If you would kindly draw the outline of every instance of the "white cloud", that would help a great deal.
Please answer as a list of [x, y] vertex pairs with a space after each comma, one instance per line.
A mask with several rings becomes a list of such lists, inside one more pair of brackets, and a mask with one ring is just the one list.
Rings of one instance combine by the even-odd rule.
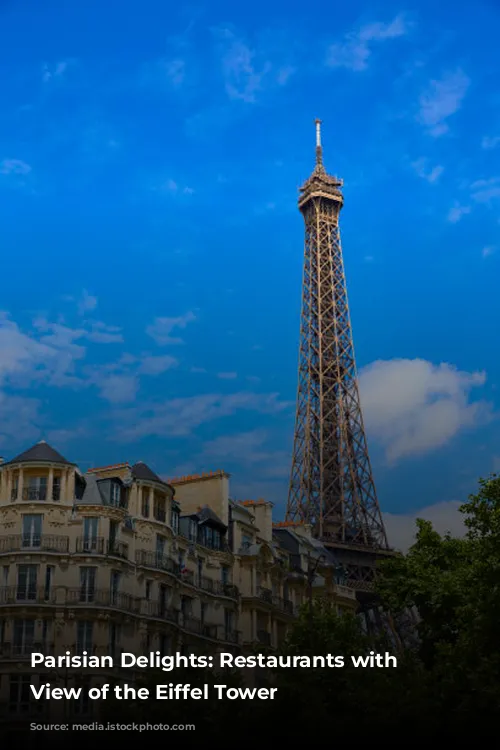
[[163, 183], [159, 188], [154, 189], [174, 195], [191, 195], [195, 192], [193, 188], [186, 186], [181, 187], [177, 182], [170, 178]]
[[374, 43], [402, 37], [408, 33], [410, 26], [403, 16], [399, 15], [389, 23], [374, 22], [366, 25], [357, 31], [348, 33], [342, 42], [333, 44], [328, 48], [326, 63], [329, 67], [342, 67], [354, 71], [364, 71], [368, 66], [368, 60], [372, 52], [372, 47]]
[[99, 387], [101, 398], [111, 403], [127, 403], [135, 400], [139, 385], [137, 378], [133, 375], [117, 374], [110, 374], [99, 379]]
[[430, 135], [438, 137], [450, 131], [447, 120], [459, 110], [470, 85], [470, 79], [460, 69], [444, 74], [440, 79], [432, 80], [427, 88], [420, 97], [418, 119], [427, 129]]
[[483, 149], [490, 150], [497, 148], [500, 144], [500, 136], [491, 137], [485, 136], [482, 140], [481, 145]]
[[491, 405], [483, 401], [470, 402], [470, 391], [485, 384], [486, 374], [479, 372], [472, 373], [461, 371], [446, 363], [435, 365], [424, 360], [395, 359], [388, 361], [376, 361], [361, 371], [359, 381], [364, 417], [367, 429], [384, 448], [387, 460], [392, 463], [404, 457], [421, 454], [443, 446], [463, 429], [473, 427], [491, 415]]
[[144, 356], [138, 370], [139, 374], [152, 375], [158, 375], [177, 366], [178, 360], [173, 357], [168, 355], [162, 356]]
[[63, 60], [58, 62], [51, 66], [47, 64], [43, 65], [42, 79], [45, 84], [55, 79], [62, 78], [66, 72], [71, 62], [70, 60]]
[[426, 158], [421, 158], [411, 164], [415, 171], [418, 176], [424, 179], [430, 183], [433, 183], [437, 181], [444, 171], [444, 167], [440, 165], [435, 166], [431, 168], [428, 166], [428, 162]]
[[178, 58], [167, 61], [164, 62], [164, 66], [166, 75], [171, 84], [176, 88], [180, 87], [185, 80], [186, 70], [185, 60]]
[[448, 532], [455, 537], [463, 537], [466, 530], [463, 520], [463, 515], [459, 512], [460, 502], [442, 502], [421, 509], [410, 514], [396, 514], [384, 513], [383, 516], [390, 545], [399, 550], [406, 552], [415, 541], [416, 531], [416, 520], [420, 518], [431, 521], [436, 531], [442, 535]]
[[458, 223], [463, 216], [470, 214], [471, 210], [470, 206], [462, 206], [457, 204], [451, 208], [447, 216], [447, 220], [451, 223]]
[[213, 30], [221, 60], [222, 72], [225, 90], [229, 99], [242, 101], [246, 103], [255, 103], [259, 94], [266, 90], [286, 85], [295, 71], [293, 66], [286, 64], [276, 64], [270, 60], [271, 52], [264, 43], [258, 48], [253, 48], [242, 38], [229, 28], [218, 28]]
[[29, 174], [32, 170], [31, 166], [25, 162], [21, 160], [15, 159], [4, 159], [0, 164], [0, 174], [9, 175], [25, 175]]
[[486, 258], [492, 255], [496, 252], [496, 248], [492, 246], [487, 246], [482, 249], [482, 258]]
[[216, 374], [219, 379], [231, 380], [237, 378], [237, 373], [235, 372], [220, 372]]
[[78, 310], [81, 315], [92, 311], [96, 309], [98, 302], [97, 298], [89, 294], [88, 290], [83, 290], [81, 298], [78, 303]]
[[231, 394], [204, 394], [155, 403], [145, 403], [117, 414], [117, 430], [116, 439], [126, 442], [149, 436], [161, 437], [190, 435], [198, 426], [232, 415], [241, 410], [247, 410], [267, 414], [280, 413], [291, 406], [288, 402], [279, 401], [278, 394], [258, 394], [247, 392], [238, 392]]
[[184, 315], [174, 318], [158, 317], [154, 321], [146, 330], [147, 335], [154, 339], [157, 344], [162, 346], [174, 344], [179, 344], [183, 343], [182, 339], [176, 337], [172, 337], [171, 334], [176, 328], [185, 329], [188, 324], [196, 319], [194, 313], [190, 311]]
[[470, 187], [473, 200], [478, 203], [487, 204], [491, 203], [491, 201], [500, 197], [500, 176], [495, 176], [490, 178], [478, 180], [472, 183]]

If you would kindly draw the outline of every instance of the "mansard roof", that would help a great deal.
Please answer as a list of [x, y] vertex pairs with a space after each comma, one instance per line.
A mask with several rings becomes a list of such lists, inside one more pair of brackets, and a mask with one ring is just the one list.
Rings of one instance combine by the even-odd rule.
[[45, 441], [42, 440], [20, 454], [7, 463], [13, 464], [33, 462], [38, 463], [52, 463], [65, 464], [70, 466], [74, 465], [65, 458]]
[[140, 461], [133, 465], [131, 471], [134, 478], [141, 480], [150, 481], [166, 485], [167, 483], [163, 480], [145, 463]]

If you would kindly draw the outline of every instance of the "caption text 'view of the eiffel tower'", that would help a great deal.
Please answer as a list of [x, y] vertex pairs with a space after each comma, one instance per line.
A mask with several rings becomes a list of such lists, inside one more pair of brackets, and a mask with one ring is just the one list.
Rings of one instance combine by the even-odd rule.
[[386, 533], [376, 494], [368, 452], [360, 404], [339, 228], [339, 215], [343, 204], [342, 181], [327, 174], [323, 165], [320, 122], [316, 120], [316, 165], [312, 174], [300, 189], [299, 208], [305, 220], [305, 241], [297, 407], [292, 466], [286, 519], [311, 524], [314, 536], [334, 551], [347, 572], [350, 584], [362, 589], [372, 579], [376, 557], [389, 551]]

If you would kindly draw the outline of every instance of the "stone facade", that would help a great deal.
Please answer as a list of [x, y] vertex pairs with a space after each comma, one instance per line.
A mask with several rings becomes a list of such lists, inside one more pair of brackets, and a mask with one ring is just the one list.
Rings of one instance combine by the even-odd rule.
[[[165, 481], [144, 464], [119, 464], [83, 472], [43, 441], [0, 467], [0, 703], [10, 712], [31, 711], [29, 685], [47, 681], [47, 673], [33, 674], [28, 662], [32, 651], [60, 655], [66, 652], [117, 656], [123, 651], [135, 653], [190, 653], [239, 652], [257, 644], [276, 649], [300, 608], [310, 595], [328, 596], [341, 608], [356, 608], [355, 592], [342, 584], [341, 573], [327, 551], [313, 540], [306, 526], [273, 523], [272, 504], [263, 500], [236, 502], [230, 499], [228, 474], [223, 471]], [[70, 684], [76, 675], [57, 673], [51, 678]], [[74, 705], [73, 713], [85, 713], [86, 705]], [[312, 560], [315, 574], [309, 575]]]

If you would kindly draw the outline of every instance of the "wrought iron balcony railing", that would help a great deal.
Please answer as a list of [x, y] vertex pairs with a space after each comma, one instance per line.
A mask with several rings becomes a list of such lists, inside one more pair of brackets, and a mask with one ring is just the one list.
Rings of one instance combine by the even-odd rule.
[[238, 588], [235, 585], [211, 579], [207, 577], [201, 577], [199, 580], [198, 587], [203, 590], [216, 595], [226, 596], [230, 598], [237, 599], [239, 594]]
[[84, 554], [95, 554], [100, 555], [104, 554], [105, 548], [105, 539], [101, 537], [79, 537], [76, 541], [76, 552]]
[[166, 620], [177, 625], [179, 622], [179, 610], [174, 609], [159, 601], [149, 600], [142, 600], [141, 605], [141, 612], [144, 616], [149, 617]]
[[143, 550], [138, 550], [136, 553], [136, 564], [140, 566], [159, 569], [170, 573], [176, 576], [179, 576], [180, 570], [180, 564], [167, 555], [158, 552]]
[[264, 587], [258, 587], [257, 590], [257, 597], [263, 601], [267, 603], [272, 604], [273, 602], [273, 595], [272, 590], [268, 589]]
[[36, 551], [62, 553], [69, 553], [69, 537], [65, 536], [47, 535], [23, 534], [21, 535], [10, 535], [0, 538], [0, 554], [5, 553], [21, 551]]
[[88, 585], [84, 585], [77, 588], [68, 589], [66, 593], [66, 604], [72, 606], [110, 607], [137, 614], [140, 614], [140, 599], [129, 594], [106, 589], [98, 589]]
[[4, 587], [0, 587], [0, 606], [5, 606], [17, 604], [52, 604], [54, 601], [54, 596], [49, 587], [41, 587], [34, 585], [20, 584], [16, 586]]
[[27, 658], [34, 652], [42, 653], [45, 655], [54, 655], [54, 642], [39, 641], [29, 638], [25, 638], [23, 639], [16, 639], [12, 642], [6, 642], [0, 643], [0, 659], [19, 658], [25, 657]]
[[120, 541], [114, 540], [108, 540], [106, 545], [107, 549], [107, 554], [111, 556], [118, 557], [125, 559], [128, 559], [128, 544]]

